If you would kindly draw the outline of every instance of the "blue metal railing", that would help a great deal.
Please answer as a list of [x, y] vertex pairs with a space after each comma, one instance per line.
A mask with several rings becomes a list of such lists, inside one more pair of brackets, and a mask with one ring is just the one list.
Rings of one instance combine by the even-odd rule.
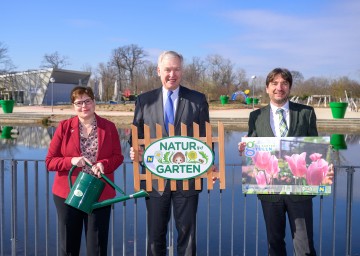
[[[0, 255], [58, 255], [57, 215], [52, 199], [51, 187], [54, 173], [46, 171], [44, 162], [39, 160], [17, 159], [0, 159]], [[241, 190], [241, 165], [226, 165], [227, 188], [221, 191], [215, 184], [215, 189], [211, 191], [204, 190], [200, 195], [198, 214], [197, 242], [198, 246], [198, 255], [265, 255], [267, 250], [266, 234], [264, 224], [257, 197], [252, 195], [242, 195]], [[359, 225], [352, 217], [353, 211], [358, 208], [358, 200], [354, 199], [354, 183], [356, 170], [360, 166], [336, 166], [334, 179], [333, 192], [331, 196], [319, 196], [314, 199], [314, 235], [316, 248], [319, 255], [352, 255], [360, 252], [360, 245], [353, 243], [353, 232], [359, 233]], [[112, 206], [109, 239], [109, 255], [145, 255], [146, 249], [146, 210], [144, 199], [137, 199], [123, 202]], [[133, 184], [131, 163], [126, 162], [116, 171], [115, 182], [125, 191], [132, 192]], [[168, 241], [169, 255], [176, 255], [176, 233], [173, 220], [170, 221]], [[290, 232], [287, 231], [286, 241], [288, 250], [292, 250]], [[82, 245], [82, 255], [86, 254]]]

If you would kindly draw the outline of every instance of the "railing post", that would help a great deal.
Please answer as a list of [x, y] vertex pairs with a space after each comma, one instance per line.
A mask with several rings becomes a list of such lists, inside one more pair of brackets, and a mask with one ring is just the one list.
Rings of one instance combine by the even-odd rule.
[[35, 162], [34, 171], [34, 185], [35, 183], [34, 190], [34, 234], [35, 245], [34, 248], [35, 254], [37, 254], [40, 241], [39, 240], [39, 229], [40, 231], [39, 224], [39, 220], [40, 222], [39, 215], [39, 178], [38, 167], [36, 163]]
[[24, 185], [23, 183], [24, 191], [23, 195], [24, 197], [24, 255], [27, 255], [28, 234], [28, 214], [29, 214], [28, 210], [29, 206], [28, 197], [28, 161], [24, 161]]
[[12, 186], [11, 211], [11, 247], [12, 255], [15, 256], [17, 247], [16, 245], [17, 235], [17, 185], [17, 176], [16, 167], [17, 161], [12, 159], [11, 164], [12, 162], [12, 167], [11, 176], [12, 180], [11, 181]]
[[351, 255], [351, 248], [352, 232], [352, 226], [351, 228], [352, 221], [352, 212], [353, 192], [353, 175], [355, 171], [354, 167], [350, 167], [346, 169], [347, 173], [347, 189], [346, 206], [347, 204], [346, 211], [346, 256]]
[[[46, 177], [45, 181], [46, 183], [45, 191], [46, 201], [46, 239], [46, 255], [50, 255], [49, 252], [49, 238], [50, 218], [50, 192], [49, 177], [49, 173], [47, 170], [45, 175]], [[36, 166], [38, 166], [38, 161], [36, 161]]]
[[336, 234], [335, 229], [336, 231], [336, 206], [337, 202], [336, 198], [337, 186], [337, 180], [338, 174], [337, 176], [338, 170], [339, 168], [334, 167], [334, 171], [333, 190], [333, 198], [332, 217], [333, 224], [332, 231], [332, 255], [335, 256], [335, 248]]
[[5, 209], [4, 205], [5, 201], [4, 196], [4, 160], [0, 160], [0, 255], [4, 255], [4, 235], [5, 217]]
[[319, 214], [320, 218], [319, 223], [319, 255], [322, 255], [322, 237], [323, 219], [322, 220], [323, 212], [323, 195], [320, 195], [320, 205]]
[[246, 206], [247, 200], [246, 202], [247, 196], [247, 194], [244, 194], [244, 217], [243, 224], [244, 222], [243, 234], [244, 238], [243, 239], [243, 255], [246, 256], [246, 223], [247, 225], [246, 220], [246, 214], [247, 210]]

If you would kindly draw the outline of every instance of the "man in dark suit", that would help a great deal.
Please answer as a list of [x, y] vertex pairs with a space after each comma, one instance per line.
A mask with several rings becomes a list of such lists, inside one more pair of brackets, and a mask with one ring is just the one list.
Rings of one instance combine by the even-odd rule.
[[[155, 125], [159, 123], [162, 127], [163, 137], [169, 136], [167, 125], [164, 123], [172, 123], [175, 128], [175, 135], [180, 135], [181, 122], [187, 125], [187, 136], [193, 136], [193, 121], [199, 125], [200, 132], [200, 136], [205, 136], [205, 123], [209, 121], [209, 108], [205, 95], [201, 93], [189, 89], [180, 85], [183, 71], [183, 56], [173, 51], [165, 51], [159, 56], [157, 71], [162, 83], [162, 87], [139, 95], [137, 99], [133, 123], [138, 129], [138, 137], [142, 139], [144, 135], [143, 124], [150, 126], [151, 136], [155, 138]], [[176, 191], [170, 191], [170, 182], [166, 182], [165, 191], [161, 192], [157, 190], [156, 184], [146, 201], [146, 205], [148, 213], [148, 244], [147, 251], [148, 255], [166, 255], [166, 240], [167, 228], [171, 213], [171, 205], [173, 205], [175, 222], [178, 233], [177, 246], [177, 255], [196, 255], [196, 217], [198, 204], [198, 200], [200, 191], [195, 189], [195, 183], [193, 179], [189, 181], [189, 190], [184, 191], [182, 187], [182, 182], [177, 182], [177, 186]], [[169, 117], [166, 113], [168, 97], [170, 97], [172, 104], [173, 117]], [[130, 148], [130, 159], [134, 159], [134, 149]], [[168, 96], [168, 92], [172, 93]], [[139, 150], [140, 155], [142, 150]]]
[[[266, 79], [266, 91], [270, 99], [270, 104], [264, 107], [250, 113], [248, 137], [277, 137], [286, 136], [290, 137], [303, 136], [318, 136], [315, 111], [312, 107], [291, 102], [288, 99], [292, 84], [292, 74], [286, 69], [276, 68], [269, 73]], [[313, 225], [312, 196], [290, 195], [257, 195], [261, 202], [267, 231], [268, 249], [268, 255], [272, 255], [277, 256], [286, 255], [285, 235], [286, 219], [286, 212], [288, 216], [291, 230], [295, 255], [316, 255], [313, 239]], [[279, 115], [282, 115], [285, 126], [279, 121]], [[239, 151], [242, 152], [242, 144], [239, 142]]]

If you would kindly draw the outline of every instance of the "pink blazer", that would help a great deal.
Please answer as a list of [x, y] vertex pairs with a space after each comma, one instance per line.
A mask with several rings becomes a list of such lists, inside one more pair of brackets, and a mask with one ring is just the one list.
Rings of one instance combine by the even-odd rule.
[[[81, 156], [80, 145], [79, 120], [77, 116], [60, 122], [53, 137], [45, 160], [46, 164], [47, 170], [56, 172], [52, 190], [53, 194], [63, 198], [66, 198], [70, 191], [68, 180], [68, 173], [72, 166], [71, 161], [72, 157], [76, 157]], [[114, 123], [95, 114], [97, 123], [98, 139], [98, 143], [97, 162], [101, 162], [104, 166], [104, 170], [105, 174], [110, 180], [114, 181], [114, 172], [122, 163], [124, 158], [121, 151], [120, 141], [117, 129]], [[117, 194], [112, 187], [106, 183], [106, 185], [100, 197], [99, 202], [113, 197]], [[73, 171], [72, 178], [72, 182], [74, 183], [81, 169], [82, 168], [77, 168]]]

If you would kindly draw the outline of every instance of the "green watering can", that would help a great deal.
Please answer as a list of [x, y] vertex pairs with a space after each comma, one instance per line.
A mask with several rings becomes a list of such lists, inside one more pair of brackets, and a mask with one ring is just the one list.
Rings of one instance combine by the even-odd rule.
[[[108, 178], [105, 175], [101, 174], [101, 178], [103, 179], [111, 186], [116, 190], [123, 194], [124, 196], [106, 200], [101, 202], [97, 202], [106, 184], [100, 179], [90, 174], [84, 172], [80, 172], [73, 186], [72, 184], [71, 177], [73, 170], [78, 166], [74, 166], [70, 169], [68, 177], [69, 186], [71, 190], [65, 202], [67, 204], [77, 209], [89, 214], [95, 209], [110, 205], [119, 202], [131, 199], [139, 198], [148, 196], [147, 191], [141, 190], [131, 195], [127, 195], [117, 186]], [[90, 167], [91, 165], [87, 163]]]

